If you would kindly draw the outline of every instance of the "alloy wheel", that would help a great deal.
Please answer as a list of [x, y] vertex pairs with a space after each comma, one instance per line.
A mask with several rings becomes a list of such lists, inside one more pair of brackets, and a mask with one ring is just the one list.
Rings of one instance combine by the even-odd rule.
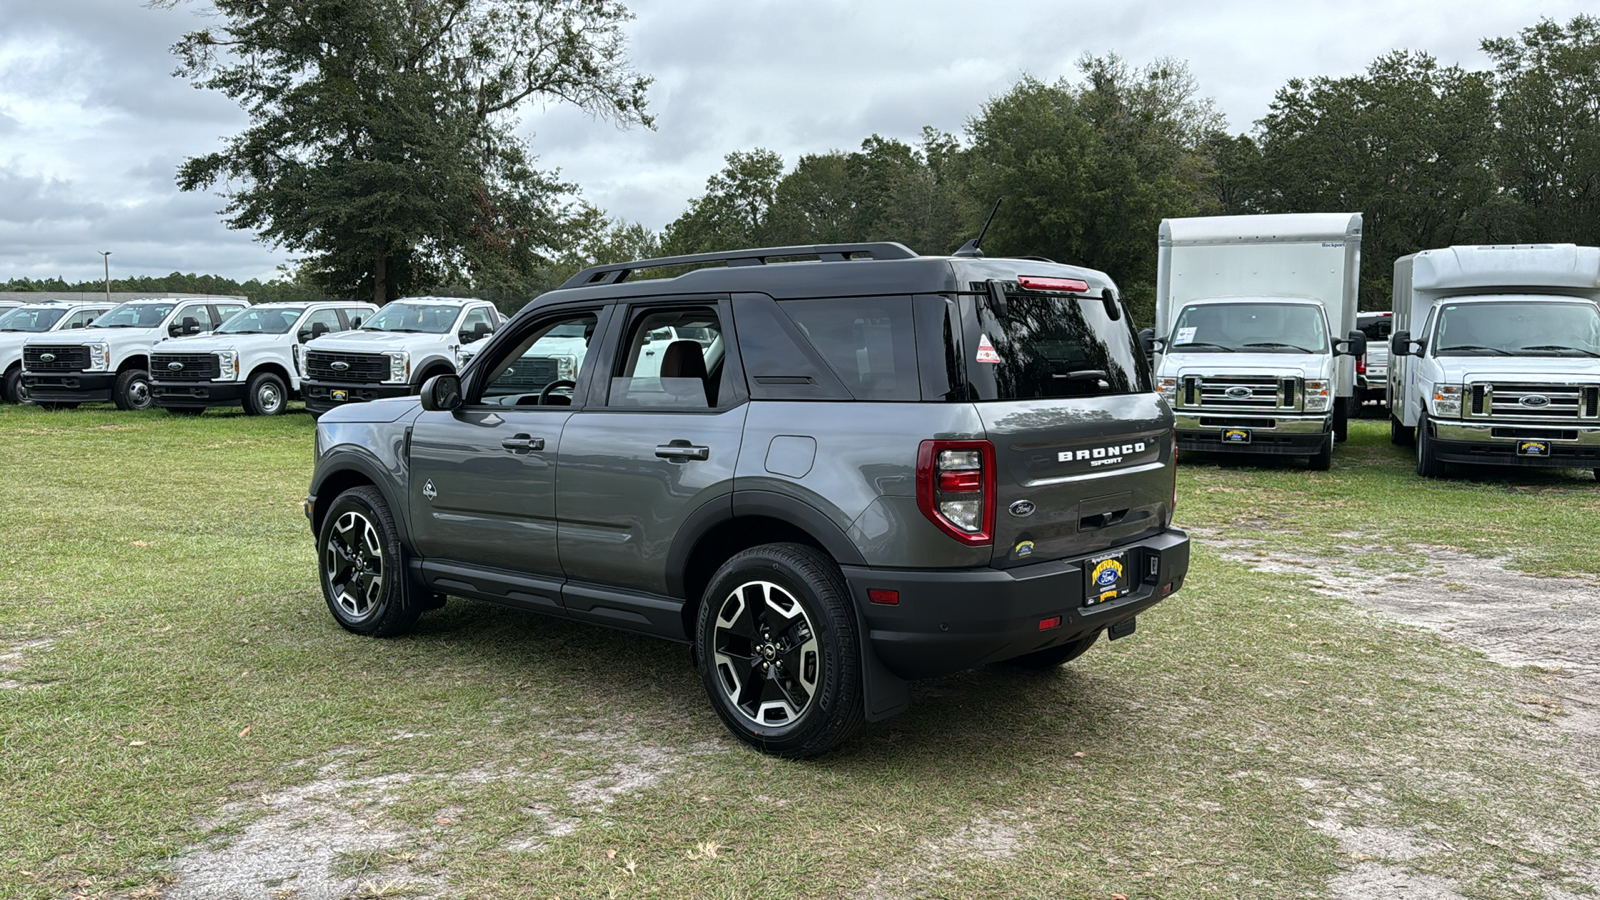
[[734, 710], [757, 726], [771, 728], [793, 724], [808, 710], [817, 694], [822, 665], [821, 650], [814, 625], [801, 602], [785, 588], [767, 581], [750, 581], [741, 585], [725, 597], [717, 611], [712, 652], [717, 684]]
[[372, 522], [359, 512], [351, 511], [342, 513], [329, 533], [325, 550], [324, 567], [334, 601], [350, 621], [361, 621], [372, 614], [382, 596], [384, 578], [383, 549], [379, 531]]

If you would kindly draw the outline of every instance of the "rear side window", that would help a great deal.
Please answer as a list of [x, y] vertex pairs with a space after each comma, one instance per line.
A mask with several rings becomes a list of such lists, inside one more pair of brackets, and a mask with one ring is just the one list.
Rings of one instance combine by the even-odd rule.
[[961, 297], [966, 371], [974, 400], [1006, 400], [1075, 397], [1146, 392], [1151, 390], [1148, 370], [1126, 314], [1112, 319], [1102, 299], [1020, 292], [1014, 283], [998, 285], [1005, 302], [1000, 304], [993, 295]]
[[912, 298], [908, 296], [869, 298], [785, 300], [778, 304], [856, 399], [875, 401], [917, 401], [921, 399]]

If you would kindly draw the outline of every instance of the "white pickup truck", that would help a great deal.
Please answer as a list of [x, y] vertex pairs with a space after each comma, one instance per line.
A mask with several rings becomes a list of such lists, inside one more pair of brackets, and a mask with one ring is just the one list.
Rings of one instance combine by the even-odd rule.
[[34, 336], [24, 342], [21, 381], [32, 403], [63, 405], [109, 400], [122, 410], [147, 410], [153, 403], [149, 375], [150, 355], [156, 345], [168, 339], [209, 332], [249, 305], [247, 301], [229, 297], [135, 299], [112, 308], [82, 330]]
[[15, 306], [0, 314], [0, 399], [12, 403], [27, 402], [27, 394], [21, 380], [23, 343], [31, 336], [47, 333], [55, 334], [84, 327], [112, 307], [108, 302], [88, 303], [51, 300], [37, 303]]
[[1397, 444], [1415, 443], [1417, 474], [1439, 478], [1447, 464], [1488, 464], [1592, 469], [1600, 479], [1600, 248], [1553, 244], [1547, 245], [1459, 246], [1419, 252], [1396, 260], [1389, 382], [1392, 441]]
[[314, 416], [346, 403], [417, 394], [422, 382], [433, 375], [459, 372], [473, 353], [469, 346], [489, 336], [504, 319], [490, 302], [476, 299], [419, 297], [391, 301], [356, 330], [318, 338], [305, 345], [301, 363], [301, 391], [308, 409]]
[[248, 415], [278, 415], [286, 409], [288, 401], [300, 391], [299, 365], [304, 343], [319, 337], [356, 328], [378, 311], [372, 304], [342, 301], [258, 304], [237, 315], [209, 334], [168, 340], [157, 347], [151, 358], [152, 391], [155, 405], [177, 414], [197, 414], [212, 406], [242, 405]]

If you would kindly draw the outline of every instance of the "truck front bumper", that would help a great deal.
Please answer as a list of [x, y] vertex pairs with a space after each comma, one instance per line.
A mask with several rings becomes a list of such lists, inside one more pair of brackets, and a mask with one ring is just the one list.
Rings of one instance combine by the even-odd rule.
[[[1005, 660], [1093, 635], [1132, 618], [1180, 588], [1189, 564], [1189, 537], [1179, 529], [1168, 529], [1158, 535], [1081, 558], [1051, 561], [1004, 569], [917, 570], [847, 567], [842, 570], [865, 621], [870, 645], [888, 671], [904, 679], [933, 677]], [[1086, 606], [1087, 570], [1110, 554], [1125, 554], [1132, 590], [1118, 599]], [[895, 605], [873, 602], [867, 591], [897, 591]]]
[[[1561, 424], [1536, 425], [1523, 423], [1466, 423], [1430, 420], [1435, 456], [1445, 462], [1541, 467], [1600, 468], [1600, 425], [1581, 426]], [[1546, 452], [1541, 454], [1526, 453], [1524, 447], [1531, 443], [1545, 446]]]
[[107, 402], [112, 400], [117, 373], [107, 372], [32, 373], [24, 370], [21, 375], [22, 381], [28, 392], [30, 402]]
[[[1291, 414], [1282, 415], [1216, 412], [1178, 412], [1175, 417], [1179, 450], [1207, 452], [1236, 452], [1310, 457], [1324, 448], [1332, 427], [1332, 414], [1297, 415]], [[1245, 439], [1237, 438], [1241, 431]]]
[[353, 403], [387, 398], [408, 396], [416, 392], [410, 384], [383, 384], [302, 380], [301, 391], [307, 410], [315, 416], [337, 407]]
[[245, 393], [245, 384], [237, 382], [172, 382], [156, 381], [151, 384], [153, 404], [162, 408], [183, 407], [235, 405], [240, 404]]

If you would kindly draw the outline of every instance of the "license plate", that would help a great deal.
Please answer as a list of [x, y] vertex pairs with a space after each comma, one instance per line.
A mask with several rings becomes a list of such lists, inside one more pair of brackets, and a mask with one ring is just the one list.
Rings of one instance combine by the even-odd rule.
[[348, 401], [349, 397], [348, 391], [344, 390], [335, 390], [331, 391], [331, 399], [336, 402], [343, 402]]
[[1090, 559], [1084, 567], [1086, 578], [1084, 606], [1090, 606], [1112, 601], [1129, 593], [1132, 573], [1126, 552]]
[[1250, 429], [1242, 428], [1228, 428], [1223, 431], [1222, 436], [1223, 443], [1240, 444], [1247, 444], [1251, 442], [1251, 433]]
[[1527, 457], [1549, 457], [1551, 448], [1547, 442], [1536, 440], [1518, 441], [1517, 450], [1517, 455]]

